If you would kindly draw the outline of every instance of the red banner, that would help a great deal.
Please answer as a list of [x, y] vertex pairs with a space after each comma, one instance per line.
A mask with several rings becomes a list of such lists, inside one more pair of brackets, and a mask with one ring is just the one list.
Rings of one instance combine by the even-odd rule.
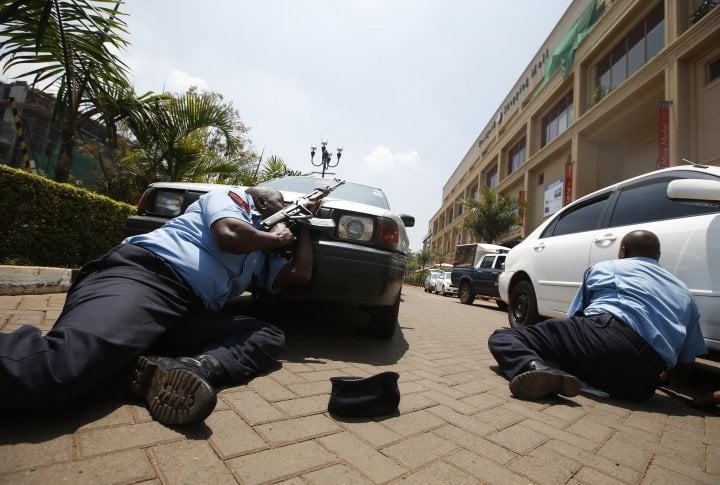
[[518, 214], [518, 225], [523, 225], [524, 221], [525, 206], [526, 192], [524, 191], [519, 191], [518, 196], [519, 209]]
[[669, 167], [669, 109], [670, 103], [662, 100], [659, 104], [658, 113], [658, 125], [659, 129], [658, 134], [658, 155], [656, 167], [658, 169]]
[[563, 206], [568, 205], [572, 200], [572, 193], [573, 171], [573, 163], [568, 161], [565, 165], [565, 176], [564, 185], [563, 202]]

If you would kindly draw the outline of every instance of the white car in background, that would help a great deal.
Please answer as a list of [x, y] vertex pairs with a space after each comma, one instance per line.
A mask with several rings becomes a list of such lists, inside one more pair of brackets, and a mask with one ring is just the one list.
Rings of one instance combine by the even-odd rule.
[[698, 304], [701, 316], [700, 323], [708, 348], [720, 352], [720, 167], [690, 165], [659, 170], [626, 180], [583, 197], [563, 208], [535, 229], [527, 238], [508, 253], [504, 270], [499, 279], [500, 297], [508, 303], [508, 318], [511, 326], [531, 325], [546, 317], [564, 317], [579, 286], [585, 269], [600, 261], [617, 258], [620, 241], [629, 232], [640, 229], [652, 231], [659, 237], [661, 245], [660, 265], [686, 283]]
[[452, 295], [457, 296], [458, 292], [458, 288], [452, 284], [451, 276], [451, 272], [447, 271], [442, 271], [440, 275], [439, 274], [435, 281], [435, 286], [434, 290], [436, 294], [439, 294], [443, 296], [448, 295]]

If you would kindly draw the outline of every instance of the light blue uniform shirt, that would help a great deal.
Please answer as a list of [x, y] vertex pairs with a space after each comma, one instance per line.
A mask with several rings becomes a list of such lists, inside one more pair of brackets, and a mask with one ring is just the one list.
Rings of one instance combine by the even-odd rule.
[[700, 329], [698, 308], [686, 285], [662, 267], [653, 258], [635, 257], [600, 262], [592, 267], [586, 277], [586, 286], [588, 306], [583, 309], [583, 297], [582, 286], [578, 291], [568, 311], [570, 317], [580, 310], [586, 315], [610, 313], [636, 331], [663, 359], [670, 370], [677, 362], [692, 363], [696, 356], [706, 353], [707, 349]]
[[[128, 237], [122, 242], [140, 246], [152, 252], [170, 264], [193, 289], [209, 309], [219, 311], [228, 299], [241, 294], [253, 283], [272, 291], [275, 278], [288, 261], [281, 257], [268, 257], [265, 252], [260, 250], [245, 254], [235, 254], [218, 248], [214, 241], [211, 225], [220, 219], [229, 217], [241, 220], [252, 225], [257, 229], [261, 229], [261, 219], [255, 208], [252, 197], [236, 189], [229, 187], [204, 194], [182, 214], [150, 233]], [[231, 198], [229, 190], [240, 197]]]

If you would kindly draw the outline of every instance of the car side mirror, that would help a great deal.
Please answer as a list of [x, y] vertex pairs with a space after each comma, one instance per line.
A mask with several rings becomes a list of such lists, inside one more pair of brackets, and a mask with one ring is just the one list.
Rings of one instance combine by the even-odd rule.
[[695, 179], [677, 179], [670, 182], [667, 187], [667, 197], [672, 200], [683, 202], [696, 203], [714, 205], [720, 204], [720, 181]]
[[406, 227], [413, 227], [415, 224], [415, 219], [413, 216], [405, 214], [400, 214], [400, 217]]

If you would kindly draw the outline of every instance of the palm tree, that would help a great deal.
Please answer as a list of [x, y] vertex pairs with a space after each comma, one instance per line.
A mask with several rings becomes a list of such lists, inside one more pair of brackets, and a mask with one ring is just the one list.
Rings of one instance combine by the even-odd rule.
[[0, 68], [5, 72], [12, 68], [21, 68], [20, 77], [32, 78], [33, 87], [54, 93], [56, 98], [53, 119], [61, 125], [62, 142], [59, 160], [55, 172], [55, 179], [60, 182], [67, 182], [71, 170], [76, 128], [88, 115], [89, 108], [109, 91], [119, 86], [129, 86], [124, 64], [117, 55], [127, 42], [122, 36], [128, 32], [119, 10], [120, 0], [14, 0], [3, 2], [0, 6], [0, 45]]
[[151, 109], [134, 110], [123, 120], [140, 148], [133, 156], [137, 162], [138, 170], [143, 171], [148, 181], [162, 180], [207, 182], [234, 181], [242, 177], [254, 160], [254, 153], [245, 150], [246, 141], [243, 134], [248, 130], [237, 118], [237, 113], [231, 104], [222, 102], [222, 97], [214, 93], [205, 93], [192, 89], [183, 94], [159, 97], [151, 102]]
[[499, 195], [495, 190], [488, 186], [483, 186], [477, 199], [465, 200], [469, 213], [463, 223], [463, 227], [470, 230], [481, 242], [491, 243], [506, 234], [517, 225], [518, 213], [520, 206], [519, 201], [512, 197]]
[[288, 167], [283, 159], [274, 155], [269, 157], [262, 169], [257, 183], [285, 176], [296, 176], [303, 175], [301, 171], [293, 170]]

